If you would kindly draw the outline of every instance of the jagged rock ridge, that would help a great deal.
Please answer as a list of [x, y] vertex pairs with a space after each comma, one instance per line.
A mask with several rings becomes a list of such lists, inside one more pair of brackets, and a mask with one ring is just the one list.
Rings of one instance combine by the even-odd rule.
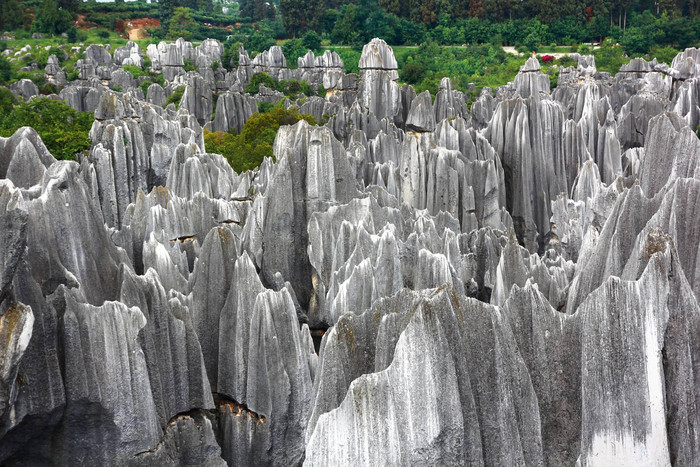
[[[91, 150], [76, 162], [56, 161], [33, 129], [24, 128], [0, 142], [0, 389], [0, 464], [237, 465], [694, 465], [700, 457], [700, 383], [699, 230], [696, 220], [700, 197], [700, 141], [693, 130], [700, 120], [697, 88], [699, 50], [687, 49], [668, 66], [635, 58], [614, 76], [597, 72], [592, 57], [576, 56], [577, 66], [562, 70], [554, 91], [535, 58], [528, 59], [512, 82], [496, 90], [484, 89], [469, 111], [464, 95], [443, 78], [436, 97], [399, 84], [398, 66], [390, 46], [376, 38], [364, 47], [357, 75], [346, 75], [336, 53], [305, 54], [292, 71], [278, 46], [251, 59], [243, 48], [235, 71], [211, 70], [224, 48], [212, 39], [197, 46], [181, 39], [141, 49], [132, 42], [112, 53], [96, 44], [86, 50], [77, 82], [67, 83], [57, 60], [50, 59], [45, 71], [73, 108], [95, 111]], [[235, 173], [221, 155], [206, 153], [202, 128], [240, 131], [260, 102], [280, 100], [276, 93], [245, 94], [250, 75], [260, 70], [282, 79], [302, 78], [327, 90], [327, 95], [283, 104], [329, 120], [321, 127], [302, 122], [279, 129], [271, 158], [254, 171]], [[145, 53], [166, 81], [143, 92], [123, 66], [142, 65]], [[163, 105], [176, 87], [185, 87], [179, 109]], [[12, 89], [25, 99], [36, 93], [28, 82]], [[185, 59], [199, 70], [184, 72]]]

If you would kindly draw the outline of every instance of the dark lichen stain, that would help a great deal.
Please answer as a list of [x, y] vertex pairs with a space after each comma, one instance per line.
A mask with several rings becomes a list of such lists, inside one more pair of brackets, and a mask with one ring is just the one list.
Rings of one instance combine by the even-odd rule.
[[662, 253], [666, 251], [667, 245], [671, 246], [673, 242], [670, 236], [658, 229], [655, 228], [650, 230], [645, 239], [645, 242], [643, 250], [643, 256], [646, 261], [649, 261], [652, 256], [657, 253]]
[[16, 303], [6, 309], [1, 318], [0, 325], [3, 329], [0, 337], [5, 340], [5, 347], [10, 344], [11, 337], [15, 328], [20, 321], [24, 307], [20, 304]]
[[172, 242], [177, 242], [175, 241], [183, 242], [196, 240], [194, 235], [184, 235], [186, 236], [182, 236], [169, 240]]
[[354, 350], [356, 349], [356, 345], [354, 333], [354, 323], [352, 323], [348, 317], [343, 317], [338, 321], [337, 328], [338, 341], [344, 341]]
[[258, 424], [266, 422], [266, 417], [255, 412], [249, 409], [246, 404], [240, 403], [233, 399], [218, 393], [213, 393], [214, 399], [218, 411], [222, 414], [226, 414], [227, 413], [236, 416], [248, 416], [249, 420], [253, 420]]

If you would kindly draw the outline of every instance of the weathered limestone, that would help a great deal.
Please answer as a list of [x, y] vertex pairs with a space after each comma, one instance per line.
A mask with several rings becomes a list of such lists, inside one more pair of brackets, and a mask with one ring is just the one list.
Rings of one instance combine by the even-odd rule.
[[[338, 408], [320, 416], [307, 444], [306, 461], [307, 465], [321, 465], [332, 460], [343, 465], [378, 462], [383, 458], [397, 464], [419, 462], [492, 464], [507, 463], [541, 463], [543, 458], [537, 400], [510, 329], [497, 309], [471, 299], [458, 299], [445, 287], [420, 303], [396, 343], [392, 362], [385, 370], [359, 377], [351, 384], [343, 401]], [[464, 358], [464, 352], [475, 352], [487, 358]], [[489, 422], [495, 416], [504, 419], [509, 423], [495, 424]], [[439, 407], [452, 406], [452, 411], [438, 415]], [[504, 374], [523, 375], [526, 379], [508, 378]], [[476, 326], [482, 327], [481, 335], [472, 331]], [[494, 387], [501, 397], [493, 397]], [[519, 392], [513, 392], [515, 382]], [[492, 371], [494, 367], [505, 372]]]
[[10, 84], [9, 89], [14, 93], [16, 97], [26, 101], [28, 101], [30, 98], [39, 94], [39, 90], [36, 84], [34, 84], [31, 80], [24, 78], [14, 83]]
[[17, 397], [18, 385], [17, 380], [19, 365], [31, 338], [34, 318], [31, 308], [18, 303], [7, 308], [0, 317], [0, 342], [2, 346], [0, 353], [0, 416], [4, 416], [8, 408], [14, 405]]
[[308, 304], [311, 290], [311, 272], [307, 254], [308, 238], [306, 224], [313, 212], [327, 209], [330, 204], [349, 202], [357, 193], [355, 181], [345, 150], [326, 127], [312, 127], [303, 120], [295, 125], [281, 129], [275, 141], [274, 151], [279, 161], [272, 176], [266, 196], [266, 212], [263, 239], [264, 245], [274, 241], [275, 247], [263, 249], [262, 272], [267, 281], [272, 282], [272, 276], [278, 271], [285, 280], [290, 281], [301, 304]]
[[[277, 45], [252, 59], [241, 48], [237, 70], [211, 69], [224, 52], [220, 42], [208, 39], [198, 46], [182, 39], [149, 46], [145, 53], [167, 82], [146, 90], [121, 65], [142, 66], [143, 56], [134, 42], [116, 50], [92, 45], [77, 65], [79, 80], [63, 84], [57, 58], [52, 56], [44, 72], [72, 108], [95, 111], [90, 152], [74, 162], [54, 160], [35, 131], [27, 127], [0, 141], [0, 373], [0, 464], [237, 465], [600, 465], [693, 465], [700, 454], [700, 377], [695, 373], [700, 363], [700, 230], [695, 209], [700, 202], [699, 141], [694, 131], [700, 118], [700, 51], [687, 49], [670, 66], [635, 58], [615, 76], [597, 72], [592, 56], [574, 56], [578, 67], [562, 70], [553, 92], [535, 57], [526, 60], [513, 82], [494, 90], [484, 89], [468, 111], [465, 97], [444, 77], [435, 98], [398, 83], [398, 65], [390, 47], [377, 38], [364, 47], [358, 76], [345, 74], [337, 53], [304, 54], [293, 71]], [[240, 132], [260, 102], [278, 102], [314, 116], [323, 125], [281, 125], [270, 157], [257, 168], [236, 175], [222, 155], [206, 152], [202, 130]], [[301, 79], [327, 90], [326, 95], [293, 100], [263, 86], [255, 97], [243, 92], [252, 74], [261, 70], [279, 79]], [[168, 96], [179, 86], [186, 87], [181, 103], [163, 108]], [[184, 72], [186, 60], [199, 70]], [[213, 121], [213, 95], [219, 95]]]
[[397, 82], [398, 78], [398, 66], [392, 50], [382, 39], [373, 39], [370, 43], [365, 45], [359, 62], [360, 74], [360, 91], [358, 97], [361, 106], [371, 112], [380, 120], [386, 117], [393, 119], [398, 115], [401, 105], [401, 96]]
[[188, 80], [185, 90], [180, 103], [180, 108], [185, 110], [196, 117], [200, 125], [203, 125], [211, 119], [213, 108], [213, 99], [211, 90], [205, 80], [200, 76], [194, 76]]
[[0, 177], [10, 180], [16, 187], [29, 188], [41, 182], [47, 168], [57, 160], [50, 154], [43, 142], [35, 130], [30, 127], [19, 128], [10, 138], [0, 138]]
[[257, 102], [252, 96], [237, 92], [226, 92], [218, 97], [215, 115], [212, 126], [212, 131], [221, 131], [226, 132], [232, 129], [239, 133], [241, 132], [245, 123], [254, 113], [258, 111]]
[[126, 45], [115, 49], [113, 58], [116, 65], [124, 65], [142, 67], [143, 65], [143, 59], [139, 45], [129, 40]]

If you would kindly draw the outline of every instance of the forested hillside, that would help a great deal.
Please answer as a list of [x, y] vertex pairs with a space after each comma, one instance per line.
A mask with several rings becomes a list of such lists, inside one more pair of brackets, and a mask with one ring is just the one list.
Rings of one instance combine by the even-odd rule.
[[358, 46], [377, 36], [394, 45], [417, 45], [431, 40], [444, 45], [488, 42], [523, 47], [533, 50], [554, 44], [568, 46], [589, 42], [599, 42], [608, 37], [619, 43], [631, 54], [646, 54], [656, 46], [670, 46], [680, 49], [695, 44], [700, 36], [700, 2], [696, 0], [623, 1], [479, 0], [363, 0], [352, 2], [333, 0], [298, 0], [221, 2], [213, 0], [165, 0], [150, 4], [144, 1], [107, 3], [83, 2], [76, 0], [4, 0], [0, 6], [0, 29], [51, 34], [65, 33], [74, 40], [81, 25], [103, 27], [123, 32], [131, 18], [147, 17], [158, 18], [160, 26], [150, 27], [149, 34], [159, 39], [180, 37], [199, 40], [209, 37], [225, 40], [230, 36], [243, 37], [259, 42], [259, 48], [246, 44], [249, 50], [266, 49], [270, 41], [300, 38], [310, 31], [328, 43]]

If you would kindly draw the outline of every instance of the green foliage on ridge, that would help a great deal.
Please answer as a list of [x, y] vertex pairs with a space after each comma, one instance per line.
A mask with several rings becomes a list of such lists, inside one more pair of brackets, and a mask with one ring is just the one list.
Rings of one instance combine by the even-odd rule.
[[[35, 98], [27, 102], [13, 106], [12, 110], [0, 121], [0, 136], [9, 137], [18, 129], [24, 126], [30, 126], [35, 129], [52, 155], [58, 159], [67, 160], [75, 160], [77, 153], [89, 150], [91, 143], [89, 137], [89, 131], [93, 122], [93, 114], [89, 112], [77, 112], [62, 101], [48, 98]], [[4, 99], [0, 96], [0, 102]]]
[[239, 135], [222, 132], [214, 132], [204, 129], [204, 139], [207, 152], [222, 154], [236, 172], [251, 170], [259, 166], [263, 161], [265, 157], [273, 157], [273, 144], [280, 126], [294, 124], [303, 119], [314, 126], [317, 122], [312, 116], [299, 113], [296, 107], [285, 109], [281, 104], [270, 108], [266, 113], [256, 113], [250, 117]]

